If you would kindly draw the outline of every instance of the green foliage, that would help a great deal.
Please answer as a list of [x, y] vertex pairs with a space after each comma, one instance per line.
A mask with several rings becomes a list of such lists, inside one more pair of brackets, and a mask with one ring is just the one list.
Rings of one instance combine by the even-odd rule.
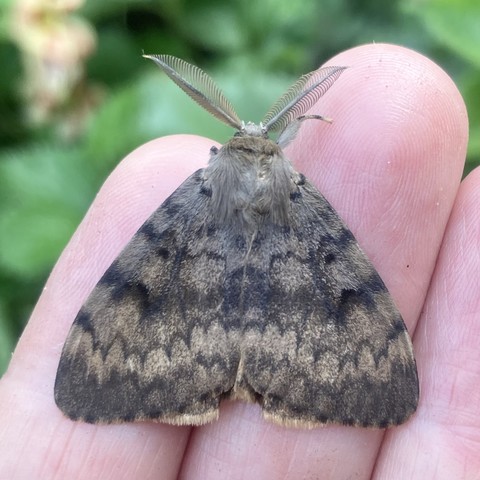
[[440, 43], [444, 45], [450, 50], [477, 68], [480, 68], [480, 3], [476, 0], [431, 0], [428, 2], [410, 2], [405, 5], [405, 9], [418, 16], [435, 39]]
[[78, 151], [61, 147], [35, 145], [21, 150], [13, 150], [0, 157], [0, 182], [2, 194], [2, 208], [0, 212], [0, 263], [3, 269], [14, 275], [31, 279], [48, 271], [80, 220], [94, 192], [89, 186], [89, 180], [82, 171], [81, 158]]
[[456, 64], [455, 77], [468, 107], [470, 122], [470, 141], [469, 145], [466, 171], [470, 171], [480, 163], [480, 105], [478, 101], [480, 90], [480, 4], [477, 0], [432, 0], [420, 3], [412, 0], [405, 5], [405, 11], [409, 12], [418, 17], [432, 37], [434, 45], [444, 46], [447, 50], [444, 54], [450, 67]]
[[15, 341], [15, 337], [12, 331], [11, 322], [8, 321], [5, 307], [3, 303], [0, 298], [0, 366], [6, 366], [10, 360], [11, 354], [13, 350], [13, 346]]
[[[177, 87], [142, 57], [140, 53], [169, 53], [189, 60], [211, 73], [245, 120], [259, 121], [272, 103], [299, 74], [311, 70], [331, 55], [357, 44], [371, 41], [400, 43], [425, 53], [442, 65], [456, 80], [465, 96], [471, 116], [472, 140], [469, 153], [469, 169], [479, 164], [480, 155], [480, 108], [477, 100], [480, 91], [479, 8], [474, 0], [432, 0], [428, 2], [363, 0], [355, 2], [347, 0], [304, 0], [300, 3], [289, 0], [236, 0], [229, 2], [218, 0], [89, 0], [77, 14], [90, 22], [96, 35], [96, 48], [86, 64], [84, 83], [73, 91], [64, 111], [57, 112], [43, 125], [28, 123], [25, 114], [30, 105], [22, 93], [24, 84], [24, 51], [9, 38], [9, 20], [14, 0], [0, 0], [0, 60], [2, 67], [0, 78], [0, 374], [5, 369], [15, 342], [50, 270], [78, 224], [106, 176], [125, 155], [144, 142], [162, 135], [177, 133], [192, 133], [223, 141], [232, 133], [179, 92]], [[70, 118], [64, 113], [87, 98], [85, 86], [94, 87], [98, 104], [84, 120], [80, 115], [73, 137], [58, 134]]]

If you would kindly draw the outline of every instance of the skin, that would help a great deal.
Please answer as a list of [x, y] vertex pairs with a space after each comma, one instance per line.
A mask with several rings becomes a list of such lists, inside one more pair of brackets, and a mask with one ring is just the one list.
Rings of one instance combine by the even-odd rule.
[[66, 420], [53, 402], [53, 385], [61, 349], [71, 324], [79, 308], [104, 271], [151, 212], [193, 171], [205, 164], [212, 140], [182, 135], [157, 139], [139, 148], [122, 161], [107, 181], [56, 265], [16, 349], [9, 368], [0, 383], [0, 477], [12, 479], [112, 479], [199, 479], [237, 479], [254, 478], [295, 479], [378, 478], [467, 479], [480, 478], [480, 361], [478, 346], [480, 335], [478, 283], [480, 223], [480, 172], [478, 168], [460, 183], [468, 135], [467, 115], [461, 96], [450, 78], [434, 63], [415, 52], [391, 45], [366, 45], [342, 53], [327, 63], [350, 66], [311, 112], [334, 117], [333, 125], [307, 120], [294, 143], [285, 151], [294, 164], [320, 189], [349, 226], [387, 284], [413, 337], [420, 380], [420, 402], [416, 414], [404, 425], [385, 431], [333, 426], [308, 430], [282, 428], [265, 422], [257, 405], [237, 402], [223, 402], [219, 421], [196, 429], [151, 423], [96, 426]]

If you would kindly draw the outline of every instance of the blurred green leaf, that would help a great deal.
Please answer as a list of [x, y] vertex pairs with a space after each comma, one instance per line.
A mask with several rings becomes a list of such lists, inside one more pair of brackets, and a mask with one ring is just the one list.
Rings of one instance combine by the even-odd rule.
[[11, 23], [11, 13], [13, 6], [14, 0], [0, 0], [0, 40], [7, 39], [10, 37], [10, 30], [12, 26]]
[[467, 61], [480, 67], [480, 2], [477, 0], [431, 0], [427, 1], [407, 1], [404, 6], [406, 11], [414, 14], [423, 21], [426, 27], [435, 38]]
[[11, 355], [13, 351], [15, 343], [15, 337], [12, 330], [10, 323], [7, 318], [6, 310], [3, 302], [0, 298], [0, 377], [5, 372], [8, 365], [10, 361]]
[[111, 86], [120, 85], [129, 81], [136, 76], [138, 69], [142, 62], [141, 51], [136, 44], [127, 30], [111, 27], [101, 29], [98, 35], [97, 42], [98, 46], [96, 51], [87, 62], [87, 73], [90, 78], [97, 82], [101, 82]]
[[58, 148], [34, 146], [21, 152], [12, 152], [0, 156], [0, 182], [3, 207], [0, 211], [0, 266], [16, 274], [30, 278], [40, 274], [51, 266], [72, 234], [83, 214], [92, 195], [92, 181], [87, 170], [80, 163], [81, 156], [78, 150], [71, 148]]
[[231, 52], [245, 47], [248, 40], [248, 24], [242, 22], [234, 9], [230, 8], [228, 3], [222, 3], [214, 4], [199, 4], [188, 12], [188, 14], [183, 20], [181, 24], [183, 32], [200, 46], [204, 48], [214, 49], [225, 52]]
[[477, 72], [471, 72], [462, 77], [462, 82], [464, 99], [468, 108], [469, 121], [470, 125], [468, 152], [468, 158], [466, 172], [470, 171], [478, 165], [478, 159], [480, 159], [480, 103], [478, 100], [480, 96], [480, 74]]
[[0, 247], [1, 251], [0, 260], [3, 267], [19, 275], [29, 277], [37, 275], [53, 264], [77, 226], [79, 221], [70, 210], [51, 204], [42, 203], [38, 205], [24, 205], [3, 214], [0, 218], [0, 228], [3, 232], [0, 236]]
[[0, 77], [0, 144], [11, 144], [16, 141], [24, 139], [24, 135], [28, 133], [27, 129], [23, 124], [22, 113], [20, 109], [20, 104], [21, 98], [19, 94], [21, 89], [17, 79], [21, 77], [20, 57], [12, 44], [7, 43], [5, 44], [0, 44], [0, 65], [2, 65], [2, 71]]

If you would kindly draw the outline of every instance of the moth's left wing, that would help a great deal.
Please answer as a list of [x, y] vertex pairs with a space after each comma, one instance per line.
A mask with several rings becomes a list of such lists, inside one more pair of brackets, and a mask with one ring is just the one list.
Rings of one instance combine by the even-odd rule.
[[290, 224], [282, 228], [268, 223], [260, 230], [251, 249], [244, 294], [249, 300], [245, 313], [241, 368], [237, 390], [250, 392], [250, 397], [260, 400], [266, 418], [284, 425], [310, 427], [327, 423], [374, 427], [385, 427], [402, 423], [415, 411], [418, 400], [418, 380], [411, 342], [404, 323], [383, 282], [349, 230], [323, 196], [310, 183], [306, 182], [291, 194]]
[[226, 261], [221, 233], [213, 226], [208, 205], [211, 192], [204, 186], [201, 169], [183, 183], [144, 224], [103, 276], [76, 317], [62, 352], [55, 385], [55, 401], [68, 417], [94, 423], [153, 419], [176, 424], [201, 424], [217, 418], [219, 400], [233, 385], [239, 360], [236, 331], [224, 324], [225, 274]]

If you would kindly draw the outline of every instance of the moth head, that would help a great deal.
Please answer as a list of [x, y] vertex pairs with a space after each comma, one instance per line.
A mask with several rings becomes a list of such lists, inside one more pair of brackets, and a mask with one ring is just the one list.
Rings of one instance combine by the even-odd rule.
[[252, 122], [248, 122], [246, 123], [242, 121], [241, 129], [236, 132], [234, 136], [252, 136], [268, 138], [268, 132], [265, 128], [262, 123], [258, 125]]
[[173, 56], [165, 55], [143, 55], [152, 60], [184, 91], [201, 106], [221, 121], [231, 126], [237, 130], [237, 135], [246, 135], [267, 137], [270, 132], [280, 132], [277, 139], [279, 146], [283, 148], [294, 139], [303, 121], [307, 119], [312, 119], [330, 120], [319, 115], [304, 115], [330, 87], [346, 68], [336, 66], [324, 67], [302, 76], [275, 102], [261, 123], [257, 125], [251, 122], [246, 123], [240, 120], [233, 107], [222, 92], [208, 75], [199, 68]]

